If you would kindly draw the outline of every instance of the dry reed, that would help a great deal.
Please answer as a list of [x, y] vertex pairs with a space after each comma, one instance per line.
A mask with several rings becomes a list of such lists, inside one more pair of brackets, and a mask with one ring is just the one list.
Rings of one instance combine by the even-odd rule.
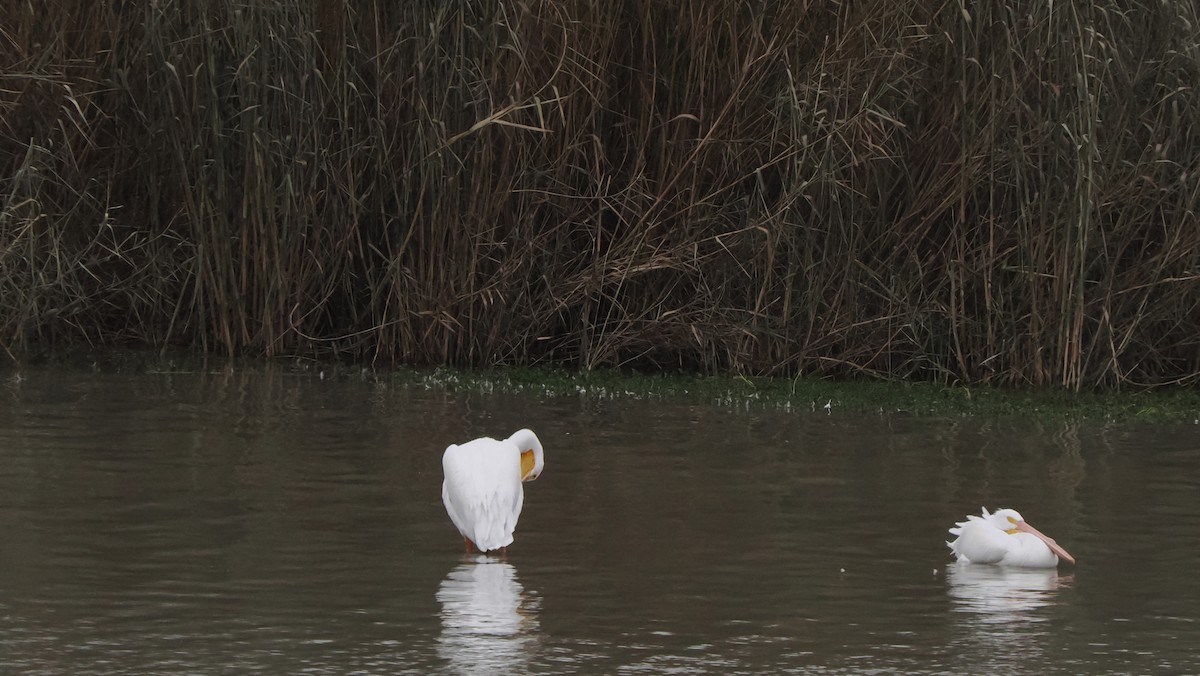
[[191, 346], [235, 354], [314, 354], [410, 363], [626, 365], [764, 374], [870, 375], [970, 383], [1055, 385], [1071, 389], [1196, 383], [1200, 369], [1200, 19], [1195, 3], [1103, 0], [1051, 3], [677, 1], [478, 3], [313, 2], [28, 3], [0, 0], [0, 334], [8, 352], [81, 343]]

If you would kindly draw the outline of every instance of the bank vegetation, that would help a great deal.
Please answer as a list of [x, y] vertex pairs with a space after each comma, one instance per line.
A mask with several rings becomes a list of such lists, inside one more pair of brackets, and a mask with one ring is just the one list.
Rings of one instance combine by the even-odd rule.
[[750, 0], [451, 2], [242, 1], [0, 2], [0, 345], [9, 356], [72, 345], [181, 347], [232, 355], [340, 357], [389, 364], [622, 366], [753, 375], [871, 376], [951, 383], [1052, 386], [1073, 390], [1196, 384], [1200, 371], [1200, 9], [1185, 0], [767, 2]]

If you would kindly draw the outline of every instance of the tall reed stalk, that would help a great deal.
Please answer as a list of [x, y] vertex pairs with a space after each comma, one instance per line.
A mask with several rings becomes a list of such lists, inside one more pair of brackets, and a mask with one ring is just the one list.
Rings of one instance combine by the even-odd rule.
[[500, 3], [281, 1], [31, 3], [0, 0], [0, 345], [10, 353], [69, 344], [187, 346], [228, 353], [343, 356], [392, 363], [629, 365], [762, 374], [867, 375], [973, 383], [1054, 385], [1071, 389], [1196, 383], [1200, 367], [1200, 15], [1193, 1], [951, 2], [872, 0], [863, 3], [754, 0]]

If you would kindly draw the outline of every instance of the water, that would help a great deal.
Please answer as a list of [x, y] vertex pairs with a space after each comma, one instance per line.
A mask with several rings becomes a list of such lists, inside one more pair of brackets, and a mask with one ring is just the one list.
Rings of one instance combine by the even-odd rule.
[[[962, 673], [1197, 672], [1200, 668], [1200, 530], [1200, 431], [1194, 426], [1161, 428], [973, 420], [760, 411], [586, 398], [560, 399], [402, 390], [358, 378], [338, 381], [285, 374], [141, 375], [31, 372], [0, 390], [0, 672], [29, 674], [178, 673]], [[440, 453], [447, 443], [485, 434], [502, 437], [526, 424], [539, 432], [548, 454], [543, 478], [529, 485], [516, 541], [503, 558], [467, 556], [440, 503]], [[1080, 565], [1052, 572], [950, 566], [945, 528], [981, 506], [1013, 506], [1077, 557]]]

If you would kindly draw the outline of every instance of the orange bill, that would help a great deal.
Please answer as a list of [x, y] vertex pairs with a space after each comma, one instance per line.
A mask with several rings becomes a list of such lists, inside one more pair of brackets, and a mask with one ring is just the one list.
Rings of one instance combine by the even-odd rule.
[[534, 468], [536, 463], [535, 456], [533, 450], [527, 450], [522, 452], [521, 453], [521, 476], [523, 481], [536, 479], [536, 477], [529, 477]]
[[1055, 540], [1044, 534], [1029, 524], [1023, 521], [1015, 524], [1017, 529], [1032, 534], [1040, 539], [1060, 558], [1073, 564], [1076, 563], [1075, 559], [1063, 548], [1057, 544]]

